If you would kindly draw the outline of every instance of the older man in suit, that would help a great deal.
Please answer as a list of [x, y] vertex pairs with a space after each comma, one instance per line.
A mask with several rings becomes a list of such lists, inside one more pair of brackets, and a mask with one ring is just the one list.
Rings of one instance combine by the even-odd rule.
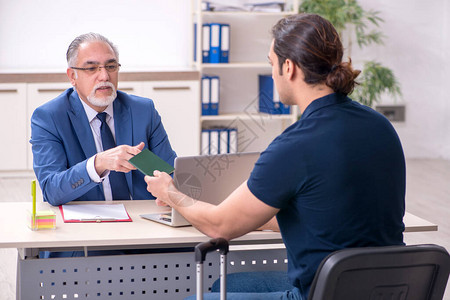
[[144, 147], [148, 148], [167, 162], [173, 165], [176, 154], [172, 149], [159, 115], [150, 99], [138, 97], [117, 91], [119, 64], [118, 50], [110, 41], [101, 35], [93, 33], [78, 36], [70, 45], [67, 52], [67, 74], [73, 87], [67, 90], [57, 97], [36, 109], [31, 117], [31, 140], [33, 155], [33, 166], [44, 196], [44, 200], [53, 205], [59, 205], [75, 200], [89, 201], [94, 200], [150, 199], [154, 197], [147, 191], [143, 175], [128, 162], [131, 157], [139, 153]]

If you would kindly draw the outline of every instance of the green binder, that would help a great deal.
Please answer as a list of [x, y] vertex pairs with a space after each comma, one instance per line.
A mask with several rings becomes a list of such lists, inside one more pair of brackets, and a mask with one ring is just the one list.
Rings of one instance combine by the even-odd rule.
[[153, 172], [156, 170], [170, 174], [174, 171], [174, 167], [169, 164], [148, 149], [144, 148], [140, 153], [129, 159], [129, 162], [143, 173], [146, 175], [153, 176]]

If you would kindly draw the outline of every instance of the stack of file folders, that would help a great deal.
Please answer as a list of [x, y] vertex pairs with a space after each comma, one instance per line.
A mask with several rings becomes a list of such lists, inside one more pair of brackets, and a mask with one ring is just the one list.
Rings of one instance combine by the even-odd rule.
[[[229, 63], [230, 38], [230, 25], [221, 23], [204, 23], [202, 26], [202, 42], [201, 40], [202, 63]], [[197, 52], [196, 47], [197, 32], [196, 28], [197, 24], [194, 24], [194, 32], [195, 36], [194, 41], [194, 61], [197, 60], [196, 56]]]
[[275, 12], [279, 12], [284, 11], [285, 1], [261, 0], [203, 0], [202, 3], [202, 10], [205, 11], [252, 11]]
[[202, 145], [201, 155], [209, 155], [231, 153], [237, 153], [238, 139], [237, 132], [237, 128], [213, 128], [209, 129], [202, 129], [201, 141]]
[[259, 111], [263, 113], [274, 114], [290, 114], [290, 107], [282, 103], [276, 89], [271, 75], [259, 75]]
[[219, 76], [203, 75], [201, 81], [201, 95], [202, 115], [218, 115], [219, 108], [220, 92], [220, 80]]

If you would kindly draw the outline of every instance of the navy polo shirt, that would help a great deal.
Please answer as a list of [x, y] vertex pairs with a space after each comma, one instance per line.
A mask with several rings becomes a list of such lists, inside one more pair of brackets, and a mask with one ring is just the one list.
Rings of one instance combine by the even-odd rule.
[[403, 224], [405, 188], [405, 162], [402, 147], [396, 132], [388, 120], [379, 113], [340, 94], [330, 94], [312, 102], [306, 109], [299, 120], [277, 137], [261, 155], [254, 168], [248, 181], [249, 190], [259, 199], [270, 206], [280, 209], [277, 218], [288, 253], [288, 274], [292, 284], [307, 293], [315, 272], [322, 259], [330, 253], [343, 248], [354, 247], [397, 245], [403, 244]]

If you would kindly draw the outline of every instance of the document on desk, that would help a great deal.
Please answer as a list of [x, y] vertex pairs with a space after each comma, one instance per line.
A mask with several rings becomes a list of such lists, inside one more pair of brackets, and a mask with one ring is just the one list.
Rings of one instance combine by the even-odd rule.
[[90, 222], [133, 222], [123, 204], [72, 204], [70, 205], [61, 205], [59, 206], [64, 223]]

